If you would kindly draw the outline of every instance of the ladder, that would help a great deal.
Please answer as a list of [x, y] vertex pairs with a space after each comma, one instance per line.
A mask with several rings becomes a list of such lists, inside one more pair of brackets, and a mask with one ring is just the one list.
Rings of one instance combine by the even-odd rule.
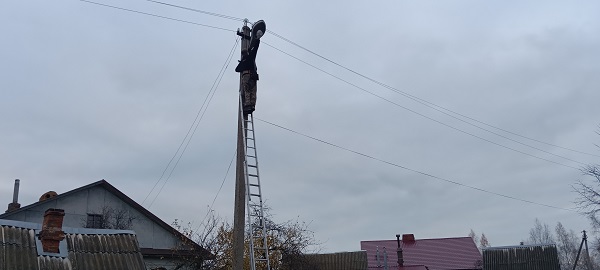
[[243, 127], [245, 155], [244, 164], [244, 171], [246, 187], [248, 233], [249, 243], [250, 266], [252, 270], [270, 270], [269, 253], [267, 238], [267, 233], [265, 221], [262, 194], [260, 182], [255, 136], [253, 118], [253, 114], [244, 115], [241, 105], [241, 98], [240, 101], [240, 112], [244, 125]]

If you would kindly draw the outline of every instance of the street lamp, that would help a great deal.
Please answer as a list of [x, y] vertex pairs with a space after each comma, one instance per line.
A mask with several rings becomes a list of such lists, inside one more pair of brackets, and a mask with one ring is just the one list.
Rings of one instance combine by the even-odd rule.
[[241, 77], [242, 89], [241, 93], [243, 111], [245, 115], [250, 114], [255, 110], [256, 98], [256, 83], [259, 79], [255, 60], [260, 43], [260, 39], [266, 31], [266, 24], [262, 19], [253, 24], [250, 37], [246, 34], [242, 34], [242, 38], [245, 39], [250, 38], [250, 42], [248, 48], [242, 47], [242, 52], [241, 59], [236, 68], [235, 71], [241, 73]]

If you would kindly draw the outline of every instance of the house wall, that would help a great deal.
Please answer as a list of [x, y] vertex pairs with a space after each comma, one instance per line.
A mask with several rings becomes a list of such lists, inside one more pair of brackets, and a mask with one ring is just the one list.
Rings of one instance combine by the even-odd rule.
[[124, 209], [128, 211], [136, 218], [131, 229], [136, 232], [138, 239], [140, 248], [170, 249], [176, 246], [179, 241], [171, 232], [166, 230], [120, 199], [107, 190], [100, 186], [96, 186], [69, 195], [69, 196], [58, 198], [17, 213], [7, 215], [4, 219], [38, 223], [42, 223], [44, 212], [49, 208], [57, 208], [65, 210], [63, 226], [70, 227], [84, 227], [87, 219], [87, 214], [100, 214], [105, 206], [115, 209]]

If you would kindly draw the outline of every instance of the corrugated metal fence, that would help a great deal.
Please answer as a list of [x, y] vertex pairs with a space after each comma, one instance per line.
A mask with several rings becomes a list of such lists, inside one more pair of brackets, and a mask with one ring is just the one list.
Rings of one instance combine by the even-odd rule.
[[560, 270], [560, 266], [556, 247], [553, 245], [529, 245], [525, 246], [517, 246], [507, 247], [489, 248], [483, 250], [484, 270]]

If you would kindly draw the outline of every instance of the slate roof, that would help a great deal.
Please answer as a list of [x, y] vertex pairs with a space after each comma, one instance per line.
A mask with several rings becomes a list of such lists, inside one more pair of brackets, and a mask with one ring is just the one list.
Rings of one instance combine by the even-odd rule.
[[[0, 219], [2, 219], [9, 216], [29, 209], [48, 202], [66, 197], [77, 192], [99, 186], [107, 190], [123, 201], [166, 230], [173, 233], [178, 239], [187, 239], [186, 243], [190, 243], [192, 245], [191, 250], [195, 250], [200, 251], [202, 257], [209, 259], [213, 259], [214, 255], [178, 231], [138, 203], [103, 179], [99, 181], [74, 189], [43, 201], [36, 202], [7, 213], [0, 214]], [[168, 257], [174, 255], [172, 250], [168, 249], [147, 249], [142, 249], [142, 253], [149, 256]]]
[[145, 267], [134, 231], [75, 228], [62, 227], [66, 237], [61, 243], [60, 253], [54, 254], [44, 253], [41, 249], [41, 243], [35, 235], [41, 230], [41, 224], [0, 219], [0, 270], [40, 270], [44, 269], [61, 270], [88, 269], [86, 270], [122, 269], [141, 270]]
[[[401, 242], [405, 269], [420, 269], [424, 266], [431, 270], [481, 269], [482, 263], [482, 256], [471, 237], [457, 237], [455, 238], [417, 239], [414, 241]], [[379, 240], [377, 241], [361, 241], [361, 249], [367, 251], [368, 265], [369, 269], [376, 269], [379, 264], [383, 265], [384, 250], [387, 255], [388, 267], [398, 267], [397, 260], [397, 240]], [[379, 250], [380, 262], [377, 261], [377, 250]], [[408, 268], [409, 266], [418, 268]]]

